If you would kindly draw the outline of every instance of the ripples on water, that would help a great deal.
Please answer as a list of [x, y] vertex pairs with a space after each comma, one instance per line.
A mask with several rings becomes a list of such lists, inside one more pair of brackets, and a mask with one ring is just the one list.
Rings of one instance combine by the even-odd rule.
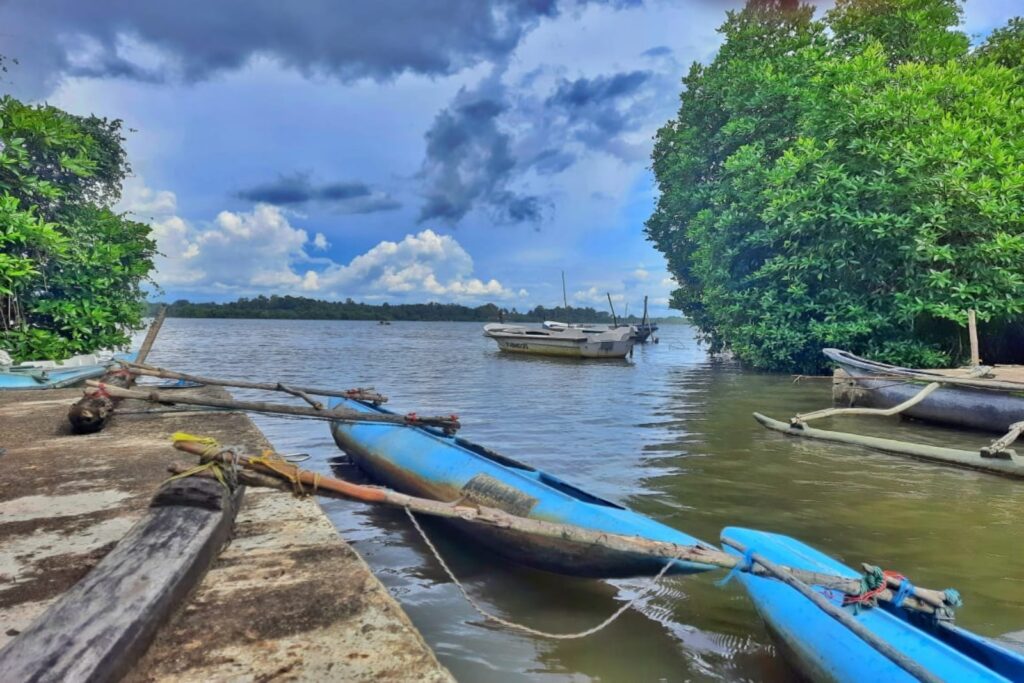
[[[1020, 533], [1020, 484], [991, 476], [867, 453], [851, 447], [800, 441], [763, 430], [749, 416], [755, 410], [782, 417], [830, 404], [830, 382], [744, 372], [733, 363], [708, 359], [686, 326], [665, 326], [660, 344], [637, 347], [633, 361], [587, 362], [501, 355], [476, 324], [307, 321], [197, 320], [169, 319], [150, 360], [167, 367], [209, 375], [343, 388], [372, 385], [389, 397], [393, 410], [461, 415], [465, 437], [563, 477], [577, 485], [714, 543], [723, 526], [750, 526], [793, 535], [853, 565], [866, 560], [909, 574], [918, 585], [959, 588], [967, 600], [959, 622], [988, 636], [1024, 628], [1024, 542]], [[791, 680], [738, 583], [719, 589], [710, 575], [666, 579], [604, 632], [580, 641], [546, 641], [490, 627], [463, 601], [400, 512], [323, 499], [328, 515], [402, 604], [444, 663], [463, 681], [574, 681]], [[559, 577], [502, 563], [428, 521], [424, 526], [459, 577], [487, 609], [546, 631], [579, 631], [597, 623], [649, 584], [643, 580], [605, 582]], [[316, 468], [356, 480], [361, 474], [343, 461], [322, 422], [256, 416], [258, 424], [281, 452], [311, 452]], [[832, 428], [974, 448], [988, 437], [893, 421], [833, 420]]]

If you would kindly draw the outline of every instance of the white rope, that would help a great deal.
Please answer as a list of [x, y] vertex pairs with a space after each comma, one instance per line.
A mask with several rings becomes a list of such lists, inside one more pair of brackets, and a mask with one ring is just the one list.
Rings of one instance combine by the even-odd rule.
[[421, 537], [449, 578], [455, 585], [469, 604], [484, 618], [498, 623], [510, 628], [540, 637], [563, 640], [578, 639], [595, 634], [611, 624], [626, 611], [649, 593], [674, 563], [676, 559], [670, 559], [652, 579], [647, 587], [630, 600], [620, 607], [606, 619], [592, 628], [577, 633], [552, 633], [539, 630], [510, 621], [486, 611], [468, 593], [466, 589], [454, 574], [419, 524], [410, 507], [403, 507], [404, 510]]

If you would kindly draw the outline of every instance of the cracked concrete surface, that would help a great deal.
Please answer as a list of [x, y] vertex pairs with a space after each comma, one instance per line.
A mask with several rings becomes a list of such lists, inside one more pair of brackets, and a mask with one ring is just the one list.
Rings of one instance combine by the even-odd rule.
[[[151, 648], [125, 679], [129, 681], [211, 681], [321, 680], [448, 681], [452, 679], [397, 604], [353, 549], [339, 536], [314, 499], [250, 488], [245, 494], [233, 538], [192, 595], [159, 630]], [[66, 420], [67, 409], [82, 393], [77, 389], [40, 391], [0, 392], [0, 447], [8, 450], [0, 459], [5, 471], [0, 486], [0, 646], [13, 638], [101, 560], [142, 514], [158, 485], [167, 477], [167, 464], [184, 456], [169, 447], [172, 432], [186, 431], [257, 449], [268, 443], [247, 416], [233, 413], [145, 412], [147, 405], [128, 400], [106, 430], [94, 435], [70, 435]], [[220, 389], [202, 388], [195, 391], [224, 396]]]

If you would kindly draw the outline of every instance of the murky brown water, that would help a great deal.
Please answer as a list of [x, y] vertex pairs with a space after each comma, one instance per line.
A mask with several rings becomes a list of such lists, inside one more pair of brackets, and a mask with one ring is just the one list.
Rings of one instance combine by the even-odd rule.
[[[732, 363], [709, 360], [685, 325], [664, 327], [660, 344], [639, 347], [632, 362], [578, 362], [502, 355], [473, 323], [397, 323], [385, 328], [370, 322], [174, 320], [167, 321], [151, 359], [156, 363], [217, 376], [252, 377], [340, 387], [372, 385], [390, 397], [393, 409], [424, 414], [457, 412], [463, 419], [463, 436], [554, 473], [578, 485], [713, 543], [725, 525], [749, 526], [793, 535], [851, 564], [867, 561], [908, 574], [919, 586], [959, 588], [966, 601], [958, 622], [986, 636], [1024, 628], [1024, 537], [1020, 532], [1024, 486], [1013, 481], [862, 451], [852, 447], [800, 441], [761, 429], [749, 415], [756, 410], [780, 417], [830, 404], [830, 382], [751, 373]], [[323, 503], [333, 520], [403, 605], [445, 664], [462, 681], [578, 681], [791, 680], [739, 584], [717, 588], [715, 575], [669, 579], [604, 632], [584, 640], [550, 642], [490, 627], [463, 601], [400, 513], [336, 501]], [[578, 631], [599, 622], [647, 584], [642, 580], [608, 582], [568, 579], [508, 565], [476, 551], [465, 541], [430, 523], [426, 527], [458, 576], [485, 606], [507, 617], [547, 631]], [[257, 421], [280, 451], [310, 451], [317, 466], [327, 471], [339, 454], [322, 423], [261, 417]], [[833, 420], [829, 427], [974, 448], [989, 437], [891, 420]], [[333, 469], [345, 477], [360, 476], [343, 463]]]

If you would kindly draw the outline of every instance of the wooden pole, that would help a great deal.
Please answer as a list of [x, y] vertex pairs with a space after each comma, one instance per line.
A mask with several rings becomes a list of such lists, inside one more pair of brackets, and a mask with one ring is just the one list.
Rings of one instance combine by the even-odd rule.
[[[68, 417], [73, 433], [82, 434], [94, 433], [103, 429], [113, 414], [116, 406], [114, 398], [110, 395], [103, 392], [90, 392], [69, 408]], [[166, 316], [166, 305], [161, 305], [153, 322], [150, 326], [136, 357], [137, 362], [144, 363], [150, 352]], [[106, 372], [100, 379], [106, 386], [129, 388], [134, 384], [135, 377], [121, 369]]]
[[568, 306], [567, 302], [566, 285], [564, 269], [561, 273], [563, 293], [563, 304], [565, 308], [566, 324], [570, 324], [570, 319]]
[[157, 336], [162, 327], [166, 317], [166, 305], [161, 305], [153, 322], [151, 325], [136, 357], [136, 362], [141, 363], [145, 363]]
[[973, 309], [968, 309], [968, 326], [970, 342], [971, 360], [972, 367], [977, 367], [981, 364], [980, 356], [978, 335], [977, 330], [976, 311]]
[[1015, 478], [1024, 478], [1024, 463], [1015, 457], [1012, 450], [1004, 449], [996, 451], [993, 446], [989, 446], [992, 457], [983, 457], [984, 453], [863, 435], [817, 429], [806, 426], [798, 426], [776, 420], [756, 412], [752, 415], [762, 426], [788, 435], [832, 442], [849, 444], [913, 458], [957, 466]]
[[311, 387], [297, 387], [285, 386], [279, 383], [268, 383], [250, 382], [242, 380], [229, 380], [205, 377], [173, 371], [136, 362], [121, 361], [122, 365], [129, 369], [132, 374], [185, 381], [201, 384], [272, 391], [283, 391], [287, 393], [292, 393], [298, 391], [313, 395], [347, 398], [377, 404], [385, 403], [389, 399], [370, 388], [357, 388], [346, 390], [339, 390]]
[[614, 327], [618, 327], [617, 319], [615, 311], [610, 294], [610, 292], [606, 292], [609, 304], [613, 318]]
[[182, 396], [150, 390], [130, 390], [108, 385], [88, 379], [87, 386], [96, 388], [114, 398], [127, 398], [166, 404], [183, 404], [275, 414], [280, 414], [343, 422], [369, 422], [416, 426], [437, 427], [453, 433], [461, 426], [456, 416], [440, 417], [422, 417], [411, 414], [405, 416], [387, 413], [366, 413], [340, 408], [328, 410], [283, 404], [234, 400], [209, 397]]
[[[282, 460], [269, 461], [264, 458], [218, 451], [216, 446], [194, 441], [179, 441], [174, 444], [177, 449], [230, 465], [235, 462], [264, 475], [281, 477], [290, 482], [296, 482], [306, 491], [326, 495], [335, 495], [364, 502], [407, 508], [418, 513], [480, 524], [548, 538], [660, 558], [671, 558], [728, 569], [736, 567], [741, 561], [729, 554], [712, 547], [700, 545], [688, 546], [598, 531], [531, 518], [516, 516], [495, 508], [444, 502], [407, 495], [385, 488], [360, 485], [304, 470]], [[856, 595], [860, 589], [860, 580], [798, 569], [789, 567], [790, 573], [804, 582]], [[908, 608], [934, 614], [936, 606], [944, 606], [944, 593], [916, 586], [913, 593], [903, 604]], [[877, 598], [891, 602], [896, 592], [886, 588]], [[762, 576], [771, 576], [770, 571], [755, 566], [750, 573]]]

